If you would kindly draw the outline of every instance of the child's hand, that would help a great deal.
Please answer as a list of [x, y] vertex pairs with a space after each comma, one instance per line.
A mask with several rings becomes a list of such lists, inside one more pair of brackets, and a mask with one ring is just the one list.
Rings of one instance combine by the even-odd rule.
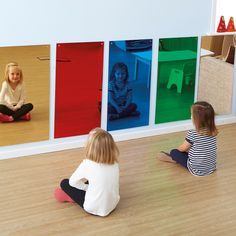
[[13, 106], [12, 109], [14, 111], [16, 111], [20, 108], [17, 106]]
[[10, 105], [7, 105], [7, 107], [13, 111], [14, 111], [14, 106]]
[[120, 113], [124, 110], [120, 107], [117, 107], [117, 112]]
[[191, 146], [191, 144], [185, 140], [177, 149], [181, 152], [188, 152]]

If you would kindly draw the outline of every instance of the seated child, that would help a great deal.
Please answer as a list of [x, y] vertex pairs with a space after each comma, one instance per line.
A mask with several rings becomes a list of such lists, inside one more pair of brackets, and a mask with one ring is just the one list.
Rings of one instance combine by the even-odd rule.
[[21, 69], [18, 65], [17, 63], [11, 62], [13, 63], [9, 63], [6, 65], [5, 74], [5, 79], [2, 84], [0, 95], [0, 121], [3, 122], [11, 122], [17, 120], [27, 120], [27, 121], [31, 119], [31, 116], [29, 112], [33, 109], [33, 105], [30, 103], [26, 103], [25, 100], [25, 87], [23, 81], [23, 74]]

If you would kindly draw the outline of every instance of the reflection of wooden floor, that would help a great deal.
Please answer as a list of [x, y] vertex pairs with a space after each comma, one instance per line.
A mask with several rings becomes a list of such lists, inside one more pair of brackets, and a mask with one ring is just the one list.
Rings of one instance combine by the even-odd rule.
[[236, 150], [235, 142], [236, 124], [221, 127], [218, 139], [218, 170], [210, 176], [204, 177], [194, 177], [186, 170], [177, 165], [158, 161], [156, 156], [160, 150], [168, 150], [180, 144], [184, 140], [185, 132], [170, 134], [127, 141], [118, 143], [121, 154], [119, 159], [120, 165], [120, 191], [121, 199], [116, 210], [109, 217], [102, 218], [90, 215], [86, 213], [76, 205], [68, 203], [60, 204], [53, 197], [53, 192], [62, 178], [66, 178], [70, 176], [84, 156], [84, 152], [80, 149], [69, 150], [47, 154], [4, 160], [0, 161], [0, 170], [1, 196], [0, 207], [1, 211], [0, 218], [0, 235], [31, 236], [62, 236], [69, 235], [74, 236], [78, 235], [85, 236], [145, 236], [195, 236], [199, 235], [206, 236], [226, 236], [235, 235], [236, 229], [236, 175], [235, 170], [236, 160], [235, 156]]
[[49, 46], [44, 45], [42, 46], [35, 46], [13, 47], [0, 47], [0, 74], [1, 78], [3, 78], [5, 66], [8, 62], [13, 61], [18, 62], [21, 67], [23, 71], [24, 76], [24, 80], [26, 84], [27, 100], [28, 102], [32, 102], [34, 106], [34, 110], [32, 112], [32, 120], [29, 122], [19, 121], [21, 122], [5, 123], [0, 123], [0, 146], [4, 146], [23, 143], [46, 140], [49, 138], [49, 96], [50, 74], [50, 60], [40, 60], [36, 57], [41, 57], [45, 59], [49, 58], [50, 49]]

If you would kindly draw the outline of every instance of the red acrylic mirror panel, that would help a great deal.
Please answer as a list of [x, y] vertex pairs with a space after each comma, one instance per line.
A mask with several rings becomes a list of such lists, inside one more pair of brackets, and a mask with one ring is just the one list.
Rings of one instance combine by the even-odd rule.
[[101, 93], [102, 85], [103, 63], [103, 54], [104, 42], [94, 42], [92, 43], [65, 43], [57, 45], [56, 77], [55, 118], [55, 127], [54, 134], [55, 138], [65, 137], [88, 134], [90, 130], [96, 127], [99, 127], [101, 122]]

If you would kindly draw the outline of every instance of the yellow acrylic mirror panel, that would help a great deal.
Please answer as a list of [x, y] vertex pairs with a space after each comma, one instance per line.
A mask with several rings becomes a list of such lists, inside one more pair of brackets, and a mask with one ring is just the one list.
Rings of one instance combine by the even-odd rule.
[[[0, 146], [5, 146], [39, 141], [48, 140], [49, 136], [49, 102], [50, 68], [50, 49], [49, 45], [39, 45], [35, 46], [26, 46], [4, 47], [0, 47], [0, 76], [1, 80], [0, 109]], [[23, 75], [23, 80], [21, 80], [21, 71]], [[17, 77], [17, 76], [19, 76], [19, 82]], [[8, 113], [10, 110], [11, 114]]]

